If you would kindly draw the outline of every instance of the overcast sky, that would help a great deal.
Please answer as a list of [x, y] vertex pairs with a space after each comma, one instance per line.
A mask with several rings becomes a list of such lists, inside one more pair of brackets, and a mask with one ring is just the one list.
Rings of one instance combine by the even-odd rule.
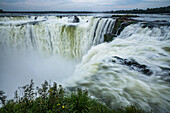
[[53, 10], [66, 11], [71, 11], [69, 10], [75, 11], [79, 11], [77, 10], [84, 11], [97, 11], [116, 10], [125, 9], [144, 8], [148, 8], [148, 7], [152, 8], [156, 7], [169, 6], [170, 4], [170, 0], [0, 0], [0, 9], [7, 10], [41, 10], [39, 11], [44, 10], [50, 11], [48, 10], [55, 11]]

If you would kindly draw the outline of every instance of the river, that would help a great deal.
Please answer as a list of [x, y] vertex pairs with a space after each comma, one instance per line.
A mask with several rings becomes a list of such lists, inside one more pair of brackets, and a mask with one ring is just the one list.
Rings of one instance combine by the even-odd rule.
[[[111, 42], [104, 42], [104, 34], [111, 33], [114, 27], [116, 19], [110, 17], [110, 14], [92, 14], [90, 15], [86, 14], [77, 16], [80, 22], [74, 23], [72, 21], [74, 17], [70, 15], [40, 15], [30, 14], [26, 17], [24, 13], [21, 17], [14, 15], [0, 17], [0, 90], [4, 90], [9, 98], [12, 98], [14, 92], [18, 86], [22, 86], [29, 83], [30, 79], [34, 79], [35, 85], [40, 85], [45, 80], [58, 83], [69, 89], [80, 87], [80, 88], [89, 90], [90, 94], [111, 107], [116, 108], [123, 107], [129, 105], [136, 105], [146, 110], [156, 112], [170, 112], [170, 83], [169, 85], [170, 77], [170, 28], [169, 24], [170, 20], [170, 15], [157, 15], [137, 14], [141, 17], [134, 18], [140, 21], [138, 23], [129, 25]], [[154, 22], [156, 20], [166, 21], [167, 24], [157, 24], [151, 27], [144, 24], [145, 22], [150, 23]]]

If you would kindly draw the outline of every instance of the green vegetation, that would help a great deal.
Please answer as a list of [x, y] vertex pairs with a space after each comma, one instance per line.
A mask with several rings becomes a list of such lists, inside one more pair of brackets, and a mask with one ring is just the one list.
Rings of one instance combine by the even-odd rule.
[[2, 91], [0, 91], [0, 99], [2, 104], [5, 105], [5, 101], [7, 97], [4, 95], [6, 93]]
[[33, 85], [34, 86], [33, 80], [31, 80], [30, 84], [27, 85], [19, 88], [20, 91], [19, 94], [23, 94], [20, 96], [18, 95], [18, 91], [15, 92], [15, 95], [14, 100], [5, 101], [6, 96], [4, 96], [4, 92], [0, 91], [0, 101], [1, 99], [3, 105], [0, 109], [0, 113], [142, 113], [146, 112], [133, 106], [128, 106], [124, 109], [120, 109], [114, 110], [109, 108], [105, 105], [96, 100], [91, 98], [86, 90], [82, 91], [81, 89], [76, 89], [78, 90], [71, 93], [66, 92], [65, 88], [64, 90], [60, 84], [59, 88], [55, 82], [52, 87], [46, 80], [43, 85], [42, 83], [42, 88], [37, 87], [35, 92]]

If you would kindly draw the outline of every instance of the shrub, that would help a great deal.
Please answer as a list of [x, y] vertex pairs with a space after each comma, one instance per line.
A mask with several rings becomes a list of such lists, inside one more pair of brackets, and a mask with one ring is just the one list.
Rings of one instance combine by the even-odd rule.
[[60, 84], [59, 88], [55, 82], [54, 82], [52, 87], [46, 80], [44, 83], [41, 88], [37, 87], [35, 92], [33, 85], [34, 86], [33, 80], [31, 80], [30, 84], [24, 86], [19, 88], [21, 92], [19, 93], [24, 95], [18, 95], [18, 91], [15, 91], [15, 95], [14, 100], [10, 100], [6, 101], [6, 96], [4, 96], [4, 92], [0, 90], [0, 98], [3, 104], [3, 105], [0, 109], [0, 113], [143, 113], [144, 111], [137, 108], [133, 106], [129, 106], [124, 109], [115, 110], [111, 109], [102, 103], [96, 100], [97, 99], [92, 99], [88, 93], [88, 91], [86, 90], [77, 89], [77, 90], [71, 93], [66, 93], [66, 92], [65, 88], [64, 90]]

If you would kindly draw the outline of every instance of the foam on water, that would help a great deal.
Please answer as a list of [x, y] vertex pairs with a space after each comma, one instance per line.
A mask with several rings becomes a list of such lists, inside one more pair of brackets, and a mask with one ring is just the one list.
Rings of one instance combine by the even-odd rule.
[[[149, 111], [151, 110], [155, 112], [169, 112], [170, 104], [169, 105], [170, 97], [170, 85], [168, 81], [170, 80], [169, 72], [170, 60], [170, 56], [169, 45], [170, 41], [169, 32], [167, 32], [169, 28], [168, 26], [149, 29], [151, 28], [142, 28], [142, 24], [129, 25], [131, 26], [126, 27], [119, 37], [110, 43], [103, 43], [92, 48], [88, 52], [83, 58], [81, 63], [77, 66], [73, 76], [70, 78], [72, 82], [68, 86], [85, 88], [89, 90], [92, 95], [103, 101], [112, 107], [117, 107], [115, 108], [123, 107], [129, 105], [136, 105], [144, 109]], [[140, 64], [148, 66], [153, 73], [151, 76], [146, 75], [136, 70], [133, 70], [126, 65], [121, 65], [114, 56], [115, 56], [126, 59], [134, 59]], [[153, 32], [157, 32], [153, 34]]]
[[[13, 95], [13, 93], [18, 87], [29, 83], [30, 79], [34, 79], [35, 83], [40, 84], [45, 80], [49, 80], [54, 81], [58, 83], [62, 83], [63, 79], [65, 81], [68, 76], [71, 76], [75, 66], [81, 58], [91, 47], [93, 43], [94, 34], [99, 34], [94, 29], [102, 29], [98, 27], [96, 23], [106, 23], [106, 26], [103, 24], [103, 29], [107, 28], [110, 24], [107, 24], [107, 21], [108, 20], [113, 23], [116, 21], [112, 19], [106, 19], [95, 18], [91, 16], [78, 16], [81, 22], [77, 23], [72, 23], [68, 21], [70, 17], [60, 17], [50, 16], [46, 17], [42, 16], [36, 17], [36, 21], [34, 16], [29, 17], [31, 18], [25, 17], [0, 17], [1, 22], [0, 23], [0, 79], [0, 90], [4, 90], [7, 94], [10, 99]], [[100, 40], [100, 35], [96, 36], [95, 35], [95, 39], [99, 38]], [[102, 32], [104, 36], [106, 30]]]
[[[2, 21], [0, 27], [0, 52], [2, 53], [0, 56], [0, 67], [1, 83], [0, 88], [10, 93], [12, 93], [16, 87], [28, 82], [32, 78], [41, 82], [45, 79], [47, 80], [52, 79], [57, 82], [69, 87], [79, 87], [88, 89], [91, 95], [111, 106], [117, 108], [132, 104], [136, 105], [146, 110], [152, 110], [155, 112], [170, 112], [170, 85], [168, 81], [170, 81], [170, 67], [170, 45], [169, 47], [170, 39], [170, 26], [159, 26], [151, 28], [145, 26], [144, 28], [142, 23], [130, 25], [123, 30], [121, 34], [109, 43], [103, 43], [105, 33], [110, 33], [114, 26], [115, 20], [108, 18], [97, 18], [90, 16], [78, 16], [80, 23], [72, 23], [69, 21], [69, 17], [61, 17], [50, 16], [46, 18], [43, 16], [34, 20], [35, 17], [28, 18], [26, 17], [18, 19], [12, 18], [0, 18]], [[119, 62], [117, 58], [132, 60], [148, 68], [153, 73], [149, 76], [137, 70], [135, 66], [132, 68]], [[80, 60], [81, 61], [75, 68], [75, 66]], [[7, 85], [11, 88], [9, 92]]]
[[[77, 23], [72, 23], [68, 21], [70, 17], [49, 17], [46, 21], [42, 19], [45, 17], [39, 17], [38, 16], [39, 20], [33, 20], [29, 19], [25, 21], [26, 23], [23, 24], [23, 21], [19, 20], [14, 22], [12, 21], [8, 21], [7, 23], [12, 23], [6, 27], [6, 22], [2, 22], [3, 24], [0, 28], [0, 34], [1, 38], [0, 42], [2, 47], [5, 48], [8, 46], [8, 48], [16, 49], [23, 49], [24, 51], [29, 50], [38, 50], [38, 52], [42, 52], [49, 54], [59, 54], [63, 56], [73, 57], [74, 58], [79, 59], [90, 49], [92, 45], [101, 43], [104, 39], [104, 35], [107, 31], [108, 26], [116, 21], [112, 19], [101, 18], [87, 17], [79, 17], [81, 22]], [[110, 27], [109, 31], [112, 28]], [[17, 22], [17, 27], [16, 25]]]

